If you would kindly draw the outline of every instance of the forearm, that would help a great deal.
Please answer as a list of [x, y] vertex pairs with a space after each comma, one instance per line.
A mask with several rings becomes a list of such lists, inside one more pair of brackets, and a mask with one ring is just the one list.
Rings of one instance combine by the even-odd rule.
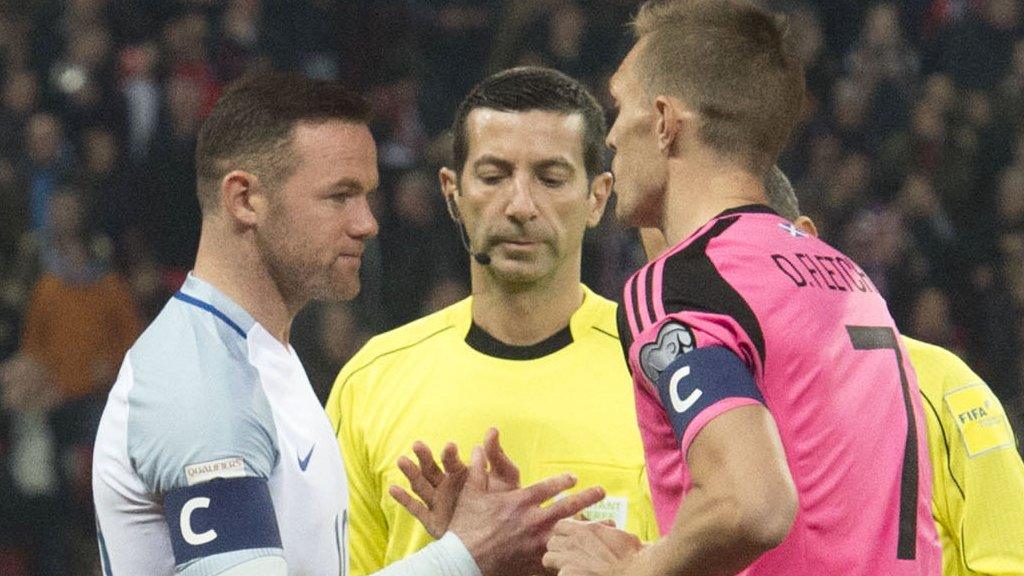
[[411, 556], [392, 564], [371, 576], [482, 576], [475, 561], [461, 541], [455, 534], [448, 532], [439, 540], [430, 544]]
[[687, 495], [679, 509], [676, 522], [670, 533], [640, 553], [626, 574], [633, 576], [645, 576], [734, 575], [749, 565], [759, 556], [778, 544], [773, 535], [756, 527], [757, 520], [742, 512], [743, 507], [733, 500], [695, 487]]

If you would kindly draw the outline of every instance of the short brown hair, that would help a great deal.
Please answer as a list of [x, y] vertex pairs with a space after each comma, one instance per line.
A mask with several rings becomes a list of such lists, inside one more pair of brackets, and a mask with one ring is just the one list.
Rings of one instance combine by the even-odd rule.
[[370, 107], [364, 99], [334, 82], [312, 79], [296, 73], [263, 72], [244, 77], [228, 87], [201, 128], [198, 138], [196, 154], [197, 188], [199, 200], [204, 213], [216, 206], [218, 182], [229, 170], [240, 169], [249, 171], [273, 184], [287, 178], [296, 165], [290, 149], [294, 127], [300, 122], [320, 122], [336, 120], [365, 124], [370, 120]]
[[721, 153], [740, 161], [762, 176], [774, 164], [799, 116], [804, 97], [804, 72], [789, 37], [785, 19], [741, 0], [649, 0], [640, 9], [633, 23], [636, 39], [647, 41], [637, 61], [639, 77], [650, 96], [664, 95], [677, 97], [693, 107], [702, 116], [701, 134], [706, 144]]

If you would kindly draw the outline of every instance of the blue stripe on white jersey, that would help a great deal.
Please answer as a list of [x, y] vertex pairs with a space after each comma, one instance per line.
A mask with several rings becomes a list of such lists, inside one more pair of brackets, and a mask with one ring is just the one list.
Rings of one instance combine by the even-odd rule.
[[276, 340], [235, 303], [208, 284], [190, 275], [184, 286], [129, 351], [105, 409], [95, 449], [93, 480], [98, 518], [109, 558], [105, 565], [113, 574], [173, 574], [175, 569], [163, 504], [165, 494], [218, 477], [254, 477], [266, 479], [273, 503], [283, 549], [263, 548], [229, 551], [189, 562], [177, 568], [186, 574], [214, 574], [248, 558], [283, 553], [292, 573], [337, 576], [340, 549], [334, 524], [348, 501], [343, 469], [333, 432], [294, 352]]

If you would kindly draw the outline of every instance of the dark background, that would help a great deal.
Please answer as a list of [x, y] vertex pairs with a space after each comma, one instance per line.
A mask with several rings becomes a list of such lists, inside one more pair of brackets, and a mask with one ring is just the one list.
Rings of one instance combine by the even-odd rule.
[[[293, 341], [322, 398], [340, 366], [369, 337], [453, 302], [467, 294], [467, 258], [443, 207], [435, 175], [445, 153], [444, 132], [461, 97], [486, 74], [518, 64], [547, 64], [583, 80], [607, 106], [607, 80], [631, 42], [626, 24], [638, 3], [630, 0], [229, 0], [0, 0], [0, 362], [17, 359], [33, 306], [48, 309], [39, 285], [48, 274], [76, 286], [100, 275], [118, 277], [142, 326], [156, 314], [192, 265], [199, 228], [193, 161], [196, 130], [226, 84], [246, 71], [275, 68], [340, 80], [372, 99], [383, 180], [375, 209], [383, 230], [365, 254], [363, 293], [354, 303], [311, 306], [296, 322]], [[809, 74], [805, 116], [780, 164], [796, 185], [804, 210], [817, 221], [825, 237], [859, 262], [882, 291], [904, 333], [955, 350], [990, 384], [1015, 419], [1022, 411], [1021, 344], [1024, 297], [1024, 43], [1021, 39], [1022, 6], [1017, 0], [907, 0], [896, 2], [782, 0], [764, 4], [788, 14]], [[0, 574], [99, 574], [88, 484], [93, 421], [114, 376], [109, 362], [91, 363], [84, 396], [56, 392], [45, 372], [8, 361], [5, 391], [0, 418]], [[612, 299], [642, 257], [634, 234], [608, 219], [586, 238], [584, 281]], [[82, 225], [69, 227], [84, 250], [74, 251], [55, 243], [53, 197], [77, 196]]]

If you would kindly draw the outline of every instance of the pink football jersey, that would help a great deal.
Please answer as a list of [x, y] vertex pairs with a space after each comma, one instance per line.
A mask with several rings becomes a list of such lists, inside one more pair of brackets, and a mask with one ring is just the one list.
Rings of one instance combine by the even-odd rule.
[[797, 231], [792, 224], [764, 206], [746, 206], [724, 212], [675, 247], [638, 271], [626, 284], [619, 314], [619, 332], [634, 381], [638, 419], [644, 443], [653, 500], [661, 533], [667, 533], [692, 482], [685, 454], [705, 424], [729, 409], [754, 403], [766, 406], [776, 422], [800, 501], [794, 525], [781, 545], [760, 557], [743, 573], [751, 575], [939, 575], [942, 557], [931, 513], [931, 476], [924, 420], [915, 375], [883, 298], [859, 266], [826, 243]]

